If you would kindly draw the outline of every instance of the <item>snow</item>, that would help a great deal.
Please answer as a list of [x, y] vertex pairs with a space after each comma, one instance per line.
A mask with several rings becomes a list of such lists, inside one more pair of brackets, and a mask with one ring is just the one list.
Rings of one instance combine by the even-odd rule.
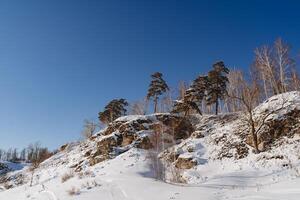
[[271, 97], [255, 108], [254, 113], [255, 115], [259, 115], [271, 110], [276, 110], [276, 116], [275, 114], [269, 117], [276, 118], [274, 117], [279, 118], [285, 114], [295, 109], [296, 109], [300, 110], [300, 92], [298, 91], [292, 91], [294, 92], [289, 92], [277, 95]]
[[141, 120], [147, 120], [147, 119], [155, 121], [156, 117], [156, 115], [154, 114], [150, 115], [131, 115], [119, 117], [119, 118], [114, 121], [119, 122], [126, 122], [130, 123], [131, 121], [138, 120], [138, 119]]
[[2, 162], [6, 165], [7, 165], [10, 170], [14, 171], [23, 169], [25, 167], [29, 165], [26, 163], [20, 162], [22, 163], [16, 163], [5, 161]]
[[[217, 175], [199, 185], [190, 185], [186, 186], [166, 183], [152, 179], [144, 150], [132, 149], [112, 160], [106, 161], [88, 169], [89, 175], [81, 177], [77, 175], [62, 184], [61, 180], [61, 176], [70, 170], [63, 166], [51, 166], [37, 172], [39, 185], [35, 183], [33, 187], [25, 185], [1, 192], [0, 193], [0, 199], [3, 200], [15, 199], [20, 200], [34, 199], [43, 200], [55, 199], [66, 200], [72, 199], [83, 200], [100, 199], [113, 200], [153, 200], [174, 199], [191, 200], [200, 198], [204, 200], [209, 199], [272, 199], [276, 200], [283, 199], [298, 200], [300, 193], [300, 181], [299, 174], [292, 176], [290, 170], [285, 170], [280, 173], [270, 173], [266, 174], [255, 171], [241, 170], [234, 173], [229, 173], [224, 170], [222, 174]], [[78, 190], [78, 194], [74, 196], [70, 196], [67, 191], [74, 187]], [[211, 172], [215, 169], [215, 165], [209, 165]]]
[[21, 170], [25, 167], [29, 165], [26, 163], [15, 163], [7, 161], [0, 161], [0, 175], [7, 172], [8, 171], [16, 171]]
[[[90, 166], [84, 156], [85, 152], [96, 149], [97, 141], [110, 136], [99, 136], [94, 140], [70, 144], [67, 149], [46, 160], [34, 174], [32, 188], [28, 183], [6, 190], [0, 186], [0, 200], [51, 200], [90, 200], [94, 199], [117, 200], [165, 200], [169, 199], [184, 200], [213, 200], [217, 199], [244, 200], [264, 200], [268, 199], [277, 200], [287, 199], [292, 200], [298, 200], [300, 195], [300, 134], [291, 137], [283, 137], [276, 141], [279, 145], [274, 144], [274, 148], [256, 155], [250, 150], [248, 155], [240, 159], [233, 157], [218, 158], [223, 151], [223, 147], [228, 141], [239, 144], [243, 141], [234, 132], [243, 128], [243, 123], [239, 113], [215, 116], [197, 116], [193, 119], [196, 123], [196, 132], [202, 133], [204, 137], [196, 138], [191, 137], [167, 150], [177, 152], [181, 158], [193, 159], [197, 160], [197, 165], [191, 169], [179, 171], [187, 184], [170, 182], [170, 179], [166, 182], [155, 180], [149, 162], [148, 153], [144, 150], [133, 148], [131, 145], [129, 150], [109, 160]], [[257, 107], [254, 112], [257, 116], [269, 110], [280, 109], [269, 118], [279, 118], [290, 111], [296, 109], [300, 109], [300, 92], [291, 92], [273, 97]], [[120, 118], [116, 121], [127, 123], [140, 119], [145, 120], [149, 119], [155, 121], [155, 115], [142, 116], [137, 114]], [[16, 176], [22, 173], [27, 175], [27, 182], [31, 175], [26, 166], [22, 169], [17, 166], [11, 166], [19, 171], [12, 172]], [[82, 172], [74, 173], [72, 166], [82, 161]], [[72, 174], [70, 179], [62, 183], [62, 177], [66, 174]], [[148, 130], [139, 132], [140, 137], [151, 134]], [[236, 154], [235, 148], [230, 148], [227, 153]], [[285, 102], [283, 107], [278, 106], [281, 102]], [[74, 195], [69, 195], [73, 188]]]

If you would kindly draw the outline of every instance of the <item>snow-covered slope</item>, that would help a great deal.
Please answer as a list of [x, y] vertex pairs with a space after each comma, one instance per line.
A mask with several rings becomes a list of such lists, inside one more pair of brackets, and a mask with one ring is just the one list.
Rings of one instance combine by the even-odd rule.
[[17, 171], [22, 169], [26, 166], [28, 165], [25, 163], [16, 163], [5, 161], [0, 161], [0, 174], [2, 174], [12, 171]]
[[[193, 116], [179, 127], [175, 127], [175, 132], [170, 131], [172, 124], [183, 121], [180, 117], [167, 114], [161, 114], [145, 116], [129, 116], [120, 118], [89, 140], [81, 143], [72, 143], [62, 147], [61, 151], [44, 162], [34, 173], [31, 187], [29, 186], [32, 173], [26, 168], [7, 176], [12, 177], [9, 182], [14, 188], [0, 192], [0, 200], [15, 199], [19, 200], [32, 199], [58, 199], [62, 200], [75, 199], [81, 200], [100, 199], [125, 200], [180, 199], [184, 200], [201, 199], [296, 199], [300, 198], [300, 143], [299, 128], [300, 92], [292, 92], [272, 97], [255, 109], [254, 116], [258, 119], [271, 112], [267, 120], [268, 124], [262, 130], [260, 136], [265, 144], [262, 153], [254, 154], [251, 146], [247, 143], [248, 127], [244, 120], [245, 116], [241, 113], [226, 114], [218, 116]], [[177, 138], [176, 145], [172, 145], [159, 155], [166, 165], [166, 182], [155, 180], [148, 152], [151, 140], [150, 136], [157, 130], [158, 124], [164, 124], [164, 129], [160, 132], [166, 140], [172, 134]], [[177, 183], [171, 182], [176, 179]], [[279, 123], [281, 127], [276, 127]]]
[[[262, 152], [258, 154], [253, 153], [253, 148], [249, 144], [249, 127], [245, 119], [247, 116], [242, 113], [236, 113], [217, 116], [198, 116], [193, 120], [195, 124], [196, 129], [191, 137], [165, 151], [165, 157], [176, 155], [177, 159], [171, 163], [170, 168], [174, 164], [186, 170], [182, 170], [182, 176], [184, 181], [190, 184], [204, 184], [220, 176], [232, 176], [245, 172], [262, 176], [273, 174], [283, 174], [287, 171], [290, 171], [287, 176], [298, 176], [300, 172], [300, 92], [291, 92], [272, 97], [257, 107], [253, 113], [259, 125], [261, 118], [267, 116], [266, 123], [259, 133], [259, 139]], [[259, 184], [269, 184], [270, 180], [260, 180]], [[254, 185], [257, 180], [255, 178]]]

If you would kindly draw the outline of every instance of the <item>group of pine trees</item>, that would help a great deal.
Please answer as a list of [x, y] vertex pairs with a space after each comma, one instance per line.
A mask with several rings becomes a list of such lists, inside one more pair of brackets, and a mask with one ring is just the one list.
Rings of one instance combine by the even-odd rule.
[[[228, 82], [227, 74], [229, 73], [229, 69], [225, 65], [223, 61], [221, 61], [214, 64], [212, 70], [208, 72], [208, 76], [200, 76], [195, 79], [191, 85], [190, 88], [185, 91], [183, 98], [175, 102], [172, 106], [172, 112], [177, 113], [184, 112], [184, 117], [188, 114], [190, 110], [196, 110], [199, 114], [203, 114], [202, 113], [198, 105], [202, 104], [205, 98], [207, 105], [215, 104], [215, 113], [218, 114], [219, 102], [221, 100], [225, 97], [227, 93], [226, 86]], [[159, 98], [165, 93], [170, 90], [169, 87], [163, 77], [162, 73], [156, 72], [151, 75], [151, 81], [147, 93], [146, 100], [153, 100], [154, 113], [158, 112], [158, 106]], [[98, 117], [102, 123], [107, 124], [122, 116], [126, 114], [128, 103], [125, 99], [114, 99], [105, 106], [103, 111], [99, 112]]]
[[124, 99], [123, 98], [119, 99], [114, 99], [107, 104], [104, 109], [104, 111], [98, 113], [98, 117], [100, 121], [106, 124], [111, 122], [123, 115], [125, 115], [127, 110], [126, 111], [126, 106], [128, 106], [128, 102]]
[[213, 65], [213, 69], [205, 76], [200, 76], [195, 79], [192, 83], [190, 87], [185, 91], [183, 98], [175, 102], [174, 107], [172, 112], [177, 113], [183, 112], [185, 117], [189, 112], [190, 110], [194, 110], [198, 113], [202, 115], [202, 112], [200, 108], [203, 103], [203, 100], [205, 100], [206, 104], [209, 105], [215, 104], [215, 114], [218, 115], [219, 105], [219, 101], [224, 99], [227, 94], [227, 87], [228, 79], [226, 75], [229, 73], [229, 69], [225, 65], [223, 61], [219, 61]]
[[[122, 116], [126, 114], [127, 110], [126, 108], [129, 104], [128, 103], [125, 99], [121, 98], [122, 99], [114, 99], [107, 104], [104, 108], [104, 110], [98, 113], [98, 118], [101, 122], [105, 124], [109, 123]], [[146, 98], [148, 100], [153, 100], [154, 104], [154, 111], [156, 114], [158, 105], [159, 97], [169, 90], [169, 88], [167, 84], [163, 78], [162, 77], [162, 73], [158, 72], [157, 72], [151, 75], [152, 80], [150, 84]], [[139, 109], [137, 104], [136, 103], [134, 109]]]
[[146, 114], [149, 101], [153, 101], [153, 109], [154, 113], [164, 111], [158, 108], [160, 104], [168, 104], [169, 110], [174, 113], [180, 113], [186, 116], [192, 113], [213, 113], [217, 115], [220, 112], [227, 112], [246, 111], [246, 106], [240, 101], [242, 93], [246, 99], [245, 91], [255, 94], [251, 98], [253, 106], [257, 106], [261, 102], [270, 96], [293, 90], [300, 90], [300, 80], [295, 66], [295, 62], [290, 55], [290, 47], [280, 39], [277, 39], [272, 46], [265, 45], [255, 50], [255, 59], [250, 69], [250, 74], [246, 76], [239, 70], [231, 70], [221, 61], [215, 63], [207, 74], [199, 76], [186, 88], [186, 84], [181, 82], [179, 92], [178, 99], [172, 100], [170, 96], [170, 88], [164, 79], [162, 73], [156, 72], [151, 75], [151, 81], [149, 85], [145, 101], [141, 101], [133, 103], [130, 109], [128, 102], [124, 99], [115, 99], [109, 102], [105, 107], [103, 111], [99, 112], [98, 118], [103, 123], [107, 124], [119, 117], [126, 114], [129, 107], [131, 114]]
[[[204, 76], [200, 76], [195, 79], [192, 83], [190, 87], [185, 91], [182, 99], [176, 101], [172, 106], [172, 113], [184, 113], [184, 117], [188, 114], [190, 110], [194, 110], [201, 114], [202, 112], [200, 106], [205, 98], [206, 104], [209, 105], [215, 104], [215, 114], [218, 114], [219, 105], [219, 101], [224, 99], [227, 93], [226, 87], [228, 82], [227, 74], [229, 73], [229, 69], [225, 65], [223, 61], [221, 61], [214, 64], [212, 70], [208, 72], [208, 75]], [[156, 72], [151, 75], [151, 81], [148, 90], [146, 98], [148, 101], [152, 100], [154, 113], [158, 112], [158, 105], [160, 96], [161, 96], [170, 90], [169, 87], [163, 77], [162, 73]], [[98, 117], [101, 122], [106, 124], [111, 122], [121, 116], [126, 114], [126, 107], [130, 104], [124, 99], [114, 99], [105, 106], [103, 111], [99, 112]]]

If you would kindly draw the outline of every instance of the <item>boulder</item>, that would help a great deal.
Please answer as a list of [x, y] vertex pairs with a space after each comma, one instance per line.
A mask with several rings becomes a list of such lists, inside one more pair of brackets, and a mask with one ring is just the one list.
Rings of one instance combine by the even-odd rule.
[[176, 168], [183, 169], [190, 169], [195, 166], [197, 165], [197, 161], [195, 160], [191, 157], [186, 158], [184, 157], [178, 157], [178, 158], [175, 163]]
[[99, 151], [99, 154], [110, 154], [108, 153], [112, 152], [113, 148], [121, 144], [122, 141], [120, 137], [116, 135], [113, 135], [106, 137], [99, 141], [98, 140], [97, 147], [97, 151]]
[[64, 151], [69, 145], [70, 144], [66, 144], [62, 145], [59, 149], [60, 151]]
[[149, 149], [153, 148], [153, 146], [148, 136], [140, 138], [136, 141], [135, 147], [142, 149]]
[[127, 133], [123, 133], [122, 136], [122, 142], [121, 146], [126, 146], [130, 144], [135, 140], [136, 136], [136, 134], [131, 132], [125, 132]]
[[89, 162], [90, 166], [92, 166], [106, 160], [110, 158], [109, 155], [99, 155], [101, 156], [91, 157], [90, 156]]

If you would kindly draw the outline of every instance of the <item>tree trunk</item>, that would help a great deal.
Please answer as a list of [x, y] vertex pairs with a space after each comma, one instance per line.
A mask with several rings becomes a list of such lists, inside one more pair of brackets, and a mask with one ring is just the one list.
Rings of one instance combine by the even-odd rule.
[[156, 96], [154, 99], [154, 113], [157, 113], [157, 106], [158, 100]]
[[218, 97], [216, 101], [215, 114], [218, 115], [218, 110], [219, 104]]
[[34, 186], [33, 185], [33, 180], [35, 169], [32, 169], [32, 172], [30, 182], [30, 187]]
[[255, 153], [259, 153], [258, 144], [258, 140], [257, 135], [255, 129], [255, 124], [253, 120], [252, 115], [250, 115], [251, 131], [252, 141], [255, 149]]
[[280, 56], [280, 62], [279, 60], [280, 66], [279, 64], [280, 72], [280, 89], [281, 89], [280, 93], [282, 93], [286, 92], [285, 81], [285, 75], [284, 68], [282, 64], [282, 59]]
[[266, 99], [269, 98], [267, 90], [266, 81], [265, 75], [263, 71], [262, 75], [263, 77], [263, 84], [265, 96]]
[[110, 113], [110, 122], [113, 122], [113, 114], [111, 110]]

